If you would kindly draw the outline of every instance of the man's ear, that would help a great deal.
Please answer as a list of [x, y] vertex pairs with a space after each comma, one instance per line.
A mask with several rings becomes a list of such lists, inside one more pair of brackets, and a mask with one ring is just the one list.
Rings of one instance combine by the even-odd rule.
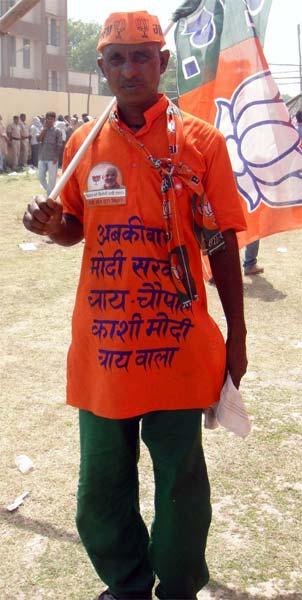
[[160, 53], [160, 74], [162, 74], [166, 71], [168, 64], [170, 56], [170, 52], [167, 48], [166, 50], [161, 50]]
[[97, 62], [100, 69], [104, 77], [106, 78], [106, 74], [104, 68], [104, 62], [103, 57], [101, 57], [97, 59]]

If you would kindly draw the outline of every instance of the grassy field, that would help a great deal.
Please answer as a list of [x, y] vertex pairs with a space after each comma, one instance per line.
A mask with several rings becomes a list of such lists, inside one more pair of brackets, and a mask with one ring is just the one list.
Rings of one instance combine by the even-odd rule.
[[[66, 249], [58, 247], [25, 231], [22, 225], [22, 216], [28, 199], [40, 189], [34, 175], [0, 176], [1, 218], [1, 321], [1, 449], [0, 472], [1, 489], [0, 508], [0, 598], [7, 600], [92, 600], [102, 588], [79, 541], [74, 522], [79, 454], [77, 412], [65, 406], [65, 360], [70, 338], [70, 322], [83, 246]], [[260, 261], [266, 269], [264, 275], [245, 279], [245, 300], [248, 329], [249, 369], [241, 387], [253, 422], [253, 431], [244, 442], [223, 430], [204, 431], [204, 443], [212, 485], [213, 521], [208, 548], [208, 560], [212, 578], [208, 588], [200, 593], [200, 600], [265, 600], [302, 600], [302, 542], [301, 537], [302, 487], [301, 455], [302, 429], [302, 338], [301, 311], [302, 249], [301, 230], [274, 236], [261, 242]], [[140, 466], [142, 507], [145, 519], [150, 524], [153, 507], [153, 476], [148, 456], [143, 446]], [[216, 320], [223, 330], [225, 323], [215, 288], [208, 287], [209, 305]], [[22, 475], [15, 466], [14, 461], [17, 454], [27, 454], [36, 466], [30, 474]], [[24, 491], [30, 492], [22, 507], [10, 514], [5, 507]], [[26, 242], [36, 243], [37, 250], [24, 251], [18, 245]]]

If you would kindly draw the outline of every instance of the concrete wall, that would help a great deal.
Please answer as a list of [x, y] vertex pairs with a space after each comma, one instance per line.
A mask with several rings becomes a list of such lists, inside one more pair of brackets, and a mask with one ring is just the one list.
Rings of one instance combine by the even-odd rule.
[[[4, 125], [7, 125], [15, 114], [18, 115], [23, 111], [27, 116], [27, 121], [30, 123], [32, 117], [40, 114], [44, 114], [50, 110], [54, 111], [58, 114], [76, 114], [80, 115], [87, 111], [87, 94], [70, 93], [70, 109], [68, 105], [68, 94], [64, 92], [50, 92], [41, 90], [37, 91], [22, 89], [21, 90], [10, 88], [0, 88], [0, 114], [2, 115]], [[111, 100], [111, 97], [91, 95], [90, 99], [89, 114], [93, 116], [98, 117], [104, 110]]]
[[[90, 81], [91, 83], [91, 88], [92, 94], [98, 95], [99, 83], [99, 78], [97, 74], [93, 73], [91, 74], [91, 78], [89, 73], [84, 72], [68, 71], [68, 80], [69, 90], [71, 87], [80, 88], [84, 88], [84, 93], [88, 93]], [[83, 91], [81, 90], [75, 90], [78, 91]]]

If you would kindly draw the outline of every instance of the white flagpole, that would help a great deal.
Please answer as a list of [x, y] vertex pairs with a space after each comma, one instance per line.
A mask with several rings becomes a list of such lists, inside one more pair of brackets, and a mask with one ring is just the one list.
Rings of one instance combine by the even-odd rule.
[[[99, 118], [83, 143], [80, 147], [75, 155], [49, 195], [49, 199], [56, 200], [65, 185], [71, 176], [89, 147], [92, 143], [98, 134], [109, 115], [112, 108], [116, 101], [115, 96], [110, 102], [102, 114]], [[167, 26], [163, 33], [165, 37], [167, 34], [175, 24], [172, 20]]]
[[49, 195], [48, 197], [54, 200], [56, 200], [60, 193], [63, 188], [71, 176], [89, 147], [92, 143], [96, 137], [108, 116], [111, 110], [115, 103], [116, 99], [114, 97], [105, 109], [83, 143], [80, 147], [75, 155]]

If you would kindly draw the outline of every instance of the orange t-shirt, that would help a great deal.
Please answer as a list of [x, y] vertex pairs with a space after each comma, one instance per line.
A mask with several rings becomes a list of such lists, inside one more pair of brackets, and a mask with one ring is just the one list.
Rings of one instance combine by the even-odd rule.
[[[207, 407], [218, 400], [223, 382], [225, 363], [225, 344], [220, 330], [208, 313], [202, 272], [201, 253], [194, 236], [189, 195], [185, 188], [178, 192], [179, 207], [192, 275], [197, 283], [198, 297], [190, 309], [183, 309], [179, 304], [175, 287], [171, 279], [159, 175], [148, 163], [140, 150], [106, 122], [61, 194], [64, 212], [74, 215], [83, 223], [85, 242], [81, 271], [72, 322], [72, 341], [68, 356], [67, 403], [105, 417], [120, 419], [159, 410], [189, 409]], [[187, 114], [183, 114], [185, 145], [181, 159], [200, 175], [220, 230], [232, 229], [239, 231], [246, 227], [223, 136], [212, 126]], [[136, 134], [121, 126], [145, 145], [155, 158], [168, 157], [168, 148], [166, 116], [167, 98], [160, 95], [158, 102], [145, 113], [146, 125]], [[93, 125], [89, 122], [76, 131], [70, 139], [65, 151], [65, 166], [69, 162]]]

